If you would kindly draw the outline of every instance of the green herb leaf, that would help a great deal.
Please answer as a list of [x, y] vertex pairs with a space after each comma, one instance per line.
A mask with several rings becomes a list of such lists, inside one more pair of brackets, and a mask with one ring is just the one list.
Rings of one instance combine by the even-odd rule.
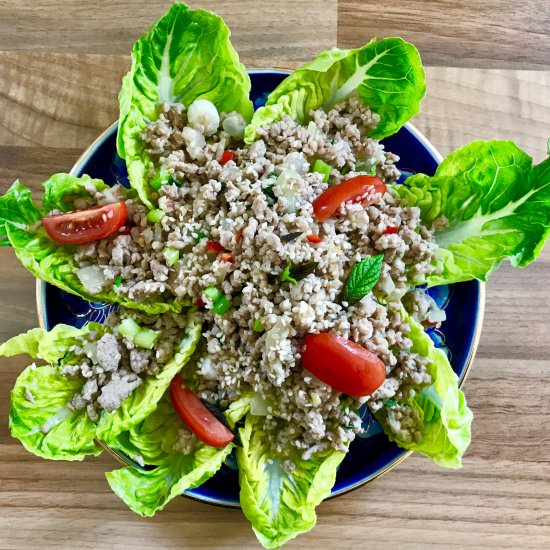
[[280, 275], [280, 280], [284, 282], [287, 281], [297, 285], [298, 281], [293, 277], [292, 278], [291, 271], [292, 265], [289, 261], [289, 264], [288, 262]]
[[208, 235], [204, 231], [200, 230], [197, 234], [196, 238], [195, 239], [195, 243], [197, 243], [198, 244], [202, 239], [207, 237]]
[[384, 255], [379, 255], [367, 258], [361, 261], [354, 266], [349, 275], [344, 290], [344, 296], [347, 301], [354, 302], [360, 300], [372, 290], [380, 277]]
[[[280, 281], [290, 282], [296, 284], [310, 274], [314, 272], [317, 266], [317, 262], [311, 262], [302, 264], [294, 265], [290, 262], [285, 265], [285, 267], [278, 277]], [[271, 274], [267, 276], [269, 284], [275, 284], [277, 277]]]
[[301, 236], [303, 233], [302, 231], [298, 231], [296, 232], [292, 232], [282, 236], [281, 239], [282, 242], [287, 243], [291, 242]]
[[122, 276], [120, 275], [118, 275], [114, 283], [115, 288], [116, 287], [120, 287], [122, 283]]
[[310, 274], [314, 272], [317, 266], [317, 262], [310, 262], [306, 263], [297, 265], [292, 265], [290, 271], [290, 276], [298, 281], [303, 279]]
[[273, 190], [274, 186], [275, 185], [269, 185], [271, 186], [264, 187], [262, 190], [264, 194], [266, 197], [267, 202], [269, 206], [273, 206], [277, 201], [277, 197], [275, 195]]

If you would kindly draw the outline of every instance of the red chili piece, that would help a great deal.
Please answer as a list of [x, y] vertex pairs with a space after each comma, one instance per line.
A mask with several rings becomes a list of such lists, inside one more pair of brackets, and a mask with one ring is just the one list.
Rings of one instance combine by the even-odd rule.
[[220, 256], [220, 260], [224, 262], [232, 263], [234, 260], [234, 259], [233, 255], [229, 252], [223, 252]]
[[222, 154], [220, 160], [220, 165], [224, 166], [227, 162], [234, 160], [234, 152], [230, 150], [225, 150]]
[[243, 232], [241, 229], [236, 235], [236, 242], [238, 243], [242, 240], [243, 236]]
[[207, 241], [206, 245], [208, 250], [208, 252], [215, 254], [226, 251], [225, 250], [225, 249], [221, 244], [221, 243], [214, 241]]
[[311, 234], [306, 236], [306, 239], [311, 243], [317, 244], [322, 242], [322, 240], [320, 236], [318, 235]]
[[383, 232], [384, 236], [386, 234], [394, 234], [398, 233], [398, 227], [394, 226], [388, 226]]

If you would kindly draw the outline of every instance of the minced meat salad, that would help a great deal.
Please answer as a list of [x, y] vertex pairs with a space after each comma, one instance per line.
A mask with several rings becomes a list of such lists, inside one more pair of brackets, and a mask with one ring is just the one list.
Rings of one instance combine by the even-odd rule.
[[111, 312], [104, 323], [108, 331], [102, 334], [92, 330], [79, 337], [80, 342], [70, 347], [60, 371], [69, 378], [83, 378], [85, 382], [80, 390], [69, 403], [69, 408], [76, 411], [85, 409], [90, 419], [95, 422], [99, 419], [98, 410], [103, 409], [110, 413], [119, 408], [122, 403], [143, 381], [143, 377], [157, 375], [165, 364], [173, 357], [174, 351], [181, 339], [187, 320], [184, 316], [168, 314], [155, 318], [133, 312]]
[[[409, 327], [403, 316], [403, 301], [415, 305], [413, 312], [427, 311], [439, 321], [444, 318], [434, 305], [419, 307], [429, 300], [422, 291], [409, 292], [410, 281], [424, 279], [432, 270], [435, 245], [430, 231], [421, 224], [419, 208], [403, 207], [385, 184], [397, 180], [396, 156], [366, 134], [380, 119], [353, 96], [328, 111], [312, 110], [307, 126], [286, 117], [259, 130], [259, 138], [250, 146], [242, 145], [242, 119], [235, 113], [219, 115], [213, 104], [201, 99], [186, 109], [180, 104], [160, 104], [159, 116], [142, 134], [143, 144], [159, 164], [158, 209], [150, 211], [136, 199], [126, 200], [130, 220], [125, 233], [81, 246], [76, 256], [81, 269], [100, 268], [99, 285], [137, 301], [161, 297], [196, 305], [203, 323], [204, 351], [198, 359], [197, 375], [190, 383], [201, 398], [224, 408], [247, 392], [254, 394], [253, 408], [266, 416], [266, 429], [274, 450], [283, 454], [289, 443], [298, 448], [304, 458], [329, 447], [344, 450], [362, 428], [356, 407], [365, 402], [373, 413], [390, 399], [403, 400], [420, 385], [430, 385], [425, 358], [410, 352]], [[302, 366], [301, 347], [307, 334], [335, 334], [372, 352], [385, 365], [385, 381], [369, 395], [351, 397], [322, 382]], [[122, 399], [140, 381], [139, 374], [155, 368], [156, 360], [150, 353], [151, 366], [145, 366], [144, 352], [129, 348], [126, 341], [109, 360], [123, 362], [124, 382], [116, 381]], [[326, 191], [364, 178], [377, 184], [362, 195], [341, 199], [329, 216], [316, 212], [315, 203]], [[353, 268], [366, 261], [378, 263], [378, 277], [372, 289], [357, 297], [346, 290]], [[418, 438], [412, 410], [394, 410], [394, 418], [405, 439]], [[88, 389], [98, 390], [97, 375], [73, 401], [74, 406], [87, 406], [93, 416], [95, 408]], [[119, 195], [117, 189], [95, 194], [99, 204]], [[96, 400], [101, 405], [106, 400], [110, 382]], [[115, 345], [106, 334], [97, 346]], [[99, 292], [95, 276], [92, 292]], [[78, 368], [84, 373], [87, 362]]]

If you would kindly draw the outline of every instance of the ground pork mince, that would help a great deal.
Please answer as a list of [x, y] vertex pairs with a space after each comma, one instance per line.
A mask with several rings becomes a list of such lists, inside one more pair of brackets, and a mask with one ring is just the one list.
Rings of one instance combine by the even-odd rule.
[[[158, 190], [156, 221], [148, 220], [147, 209], [136, 200], [127, 200], [130, 219], [130, 233], [80, 247], [77, 257], [80, 267], [100, 266], [104, 286], [135, 301], [168, 297], [197, 305], [203, 323], [204, 351], [196, 359], [196, 377], [190, 382], [201, 398], [225, 407], [247, 391], [254, 396], [253, 410], [265, 416], [265, 428], [275, 452], [284, 453], [290, 444], [306, 457], [329, 447], [344, 451], [362, 427], [357, 408], [364, 404], [374, 413], [390, 401], [408, 397], [416, 386], [431, 383], [424, 358], [410, 352], [409, 327], [403, 316], [405, 303], [416, 320], [438, 323], [445, 315], [419, 291], [410, 291], [409, 281], [420, 279], [431, 273], [436, 246], [430, 230], [421, 224], [419, 209], [400, 206], [390, 190], [368, 207], [356, 202], [345, 202], [335, 216], [321, 224], [315, 219], [312, 202], [328, 188], [363, 173], [375, 174], [389, 184], [398, 179], [397, 157], [367, 135], [380, 119], [353, 97], [327, 111], [312, 110], [309, 123], [299, 124], [287, 116], [258, 130], [258, 140], [249, 146], [223, 129], [234, 128], [235, 113], [222, 113], [206, 122], [194, 113], [191, 117], [181, 104], [160, 104], [159, 117], [142, 132], [143, 146], [170, 180]], [[300, 365], [300, 343], [308, 333], [331, 332], [358, 343], [377, 355], [386, 365], [386, 382], [370, 396], [356, 399], [340, 394], [308, 373]], [[88, 409], [91, 417], [99, 406], [110, 410], [141, 381], [141, 376], [154, 370], [159, 360], [153, 353], [132, 349], [110, 334], [97, 341], [96, 360], [102, 371], [89, 373], [86, 352], [75, 369], [90, 378], [71, 406]], [[362, 260], [383, 253], [382, 272], [373, 291], [354, 304], [343, 300], [344, 285], [352, 267]], [[411, 440], [418, 438], [417, 423], [411, 412], [396, 405], [390, 421]], [[328, 180], [313, 169], [317, 160], [330, 165]], [[192, 439], [184, 433], [178, 446], [186, 450]], [[94, 201], [108, 201], [102, 193], [95, 193]], [[108, 191], [111, 198], [118, 199], [117, 189]]]

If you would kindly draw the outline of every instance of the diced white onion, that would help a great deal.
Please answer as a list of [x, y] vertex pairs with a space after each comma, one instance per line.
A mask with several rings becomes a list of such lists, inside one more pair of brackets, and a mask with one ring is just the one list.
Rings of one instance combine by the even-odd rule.
[[206, 144], [204, 135], [195, 129], [190, 127], [184, 127], [182, 131], [182, 136], [186, 144], [187, 150], [191, 158], [197, 160], [201, 160], [205, 158], [204, 148]]
[[218, 111], [215, 105], [210, 101], [203, 99], [197, 99], [188, 107], [187, 115], [189, 123], [196, 129], [203, 132], [206, 135], [212, 135], [219, 129], [220, 119]]
[[295, 172], [300, 175], [305, 175], [309, 170], [309, 163], [301, 152], [292, 152], [287, 154], [283, 161], [283, 167]]
[[286, 199], [286, 206], [285, 211], [290, 214], [295, 213], [297, 209], [298, 196], [297, 196], [293, 180], [299, 178], [299, 175], [293, 170], [284, 168], [280, 175], [277, 177], [276, 184], [280, 194]]
[[223, 130], [233, 137], [238, 138], [242, 138], [246, 125], [244, 118], [238, 113], [234, 113], [225, 118], [222, 124]]
[[98, 294], [102, 290], [105, 283], [105, 277], [102, 269], [96, 265], [92, 265], [81, 268], [77, 271], [77, 275], [87, 292], [91, 294]]

